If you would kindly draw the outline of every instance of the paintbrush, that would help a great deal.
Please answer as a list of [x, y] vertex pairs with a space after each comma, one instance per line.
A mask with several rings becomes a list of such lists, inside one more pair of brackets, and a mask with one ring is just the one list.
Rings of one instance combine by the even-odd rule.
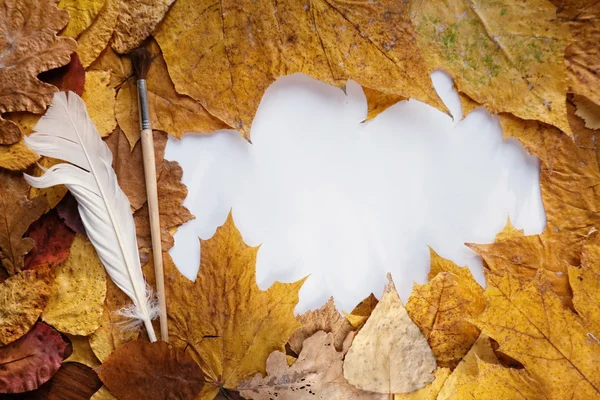
[[137, 48], [130, 53], [133, 68], [137, 79], [139, 118], [140, 123], [144, 170], [150, 223], [152, 247], [156, 281], [157, 294], [159, 303], [159, 311], [161, 339], [168, 343], [168, 331], [162, 253], [158, 200], [156, 171], [155, 162], [154, 144], [147, 97], [146, 78], [152, 59], [148, 51], [144, 48]]

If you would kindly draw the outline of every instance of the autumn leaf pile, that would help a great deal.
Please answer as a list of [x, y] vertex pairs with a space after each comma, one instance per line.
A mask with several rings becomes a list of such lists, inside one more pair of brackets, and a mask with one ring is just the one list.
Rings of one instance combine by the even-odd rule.
[[[395, 1], [294, 0], [282, 1], [250, 0], [0, 0], [0, 398], [185, 399], [457, 399], [600, 399], [600, 155], [595, 139], [600, 125], [600, 2], [589, 0], [427, 0]], [[245, 245], [230, 216], [210, 240], [201, 241], [201, 266], [194, 282], [181, 275], [169, 257], [175, 228], [194, 217], [182, 204], [187, 194], [179, 164], [163, 159], [168, 134], [178, 138], [188, 131], [208, 133], [230, 126], [249, 139], [251, 123], [265, 89], [280, 76], [300, 72], [341, 88], [349, 78], [361, 83], [367, 95], [370, 118], [401, 99], [414, 98], [446, 111], [428, 76], [437, 67], [452, 74], [466, 113], [481, 106], [498, 115], [506, 137], [514, 137], [541, 160], [541, 190], [548, 223], [543, 234], [526, 236], [509, 223], [492, 244], [467, 244], [485, 260], [486, 288], [479, 286], [468, 270], [432, 252], [428, 284], [415, 285], [407, 304], [402, 305], [391, 276], [380, 300], [372, 296], [340, 315], [332, 299], [321, 308], [296, 317], [293, 312], [303, 280], [259, 289], [254, 275], [257, 249]], [[155, 283], [139, 135], [137, 98], [131, 62], [125, 53], [144, 45], [153, 57], [147, 83], [155, 143], [170, 342], [149, 343], [143, 332], [123, 330], [124, 318], [115, 312], [130, 301], [107, 277], [79, 219], [76, 203], [63, 186], [39, 190], [27, 186], [21, 172], [38, 174], [58, 161], [33, 154], [23, 142], [58, 90], [73, 90], [86, 101], [89, 114], [112, 152], [119, 184], [130, 200], [146, 280]]]

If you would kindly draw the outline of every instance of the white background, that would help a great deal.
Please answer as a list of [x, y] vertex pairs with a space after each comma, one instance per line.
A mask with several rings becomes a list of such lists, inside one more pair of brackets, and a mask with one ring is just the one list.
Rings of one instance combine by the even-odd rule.
[[197, 274], [200, 256], [198, 238], [209, 239], [232, 208], [235, 222], [249, 246], [261, 245], [257, 261], [257, 282], [264, 290], [276, 280], [290, 282], [311, 274], [301, 291], [296, 313], [319, 307], [333, 294], [338, 308], [349, 311], [369, 293], [382, 294], [386, 272], [391, 272], [403, 301], [408, 298], [414, 281], [424, 284], [429, 268], [428, 246], [461, 265], [468, 265], [482, 284], [481, 260], [465, 246], [464, 242], [489, 243], [505, 224], [509, 213], [513, 224], [529, 234], [542, 232], [545, 222], [539, 187], [539, 163], [514, 140], [503, 141], [499, 121], [483, 109], [476, 110], [463, 119], [458, 98], [448, 77], [443, 72], [434, 72], [433, 83], [456, 119], [415, 100], [400, 102], [366, 123], [367, 106], [362, 87], [353, 81], [348, 82], [346, 92], [299, 74], [281, 78], [270, 87], [263, 98], [252, 126], [250, 145], [236, 131], [222, 131], [209, 135], [188, 134], [180, 141], [170, 137], [165, 158], [179, 161], [184, 170], [183, 180], [189, 191], [185, 204], [197, 218], [179, 229], [171, 253], [179, 269], [192, 280]]

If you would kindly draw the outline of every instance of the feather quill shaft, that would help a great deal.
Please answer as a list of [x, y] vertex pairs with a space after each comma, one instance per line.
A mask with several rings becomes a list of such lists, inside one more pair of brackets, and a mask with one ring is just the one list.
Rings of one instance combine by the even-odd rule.
[[117, 177], [112, 167], [112, 154], [101, 138], [95, 126], [88, 116], [84, 101], [73, 92], [57, 92], [45, 115], [39, 120], [34, 129], [35, 133], [24, 138], [25, 144], [31, 149], [41, 155], [61, 159], [70, 163], [61, 163], [47, 169], [44, 175], [36, 177], [25, 174], [25, 178], [32, 187], [45, 188], [60, 184], [66, 185], [78, 202], [78, 207], [88, 236], [113, 282], [132, 299], [135, 308], [122, 312], [144, 323], [151, 341], [157, 340], [151, 322], [156, 315], [157, 309], [152, 292], [143, 276], [139, 259], [135, 227], [128, 199], [118, 185]]

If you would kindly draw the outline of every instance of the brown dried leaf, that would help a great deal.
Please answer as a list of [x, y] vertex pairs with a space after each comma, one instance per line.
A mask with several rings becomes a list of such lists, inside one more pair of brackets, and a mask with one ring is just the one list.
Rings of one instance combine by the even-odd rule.
[[35, 323], [45, 307], [50, 297], [52, 286], [52, 282], [54, 277], [50, 266], [41, 266], [34, 270], [24, 271], [7, 279], [0, 284], [0, 345], [6, 345], [18, 339], [28, 332]]
[[350, 78], [365, 86], [385, 93], [414, 98], [445, 109], [435, 92], [414, 38], [414, 31], [409, 19], [407, 2], [399, 3], [393, 0], [354, 3], [337, 0], [291, 1], [276, 4], [265, 0], [248, 0], [216, 4], [207, 0], [177, 0], [154, 34], [161, 48], [176, 90], [197, 100], [213, 115], [235, 128], [248, 138], [251, 123], [265, 89], [280, 76], [301, 72], [328, 83], [342, 85]]
[[56, 330], [42, 323], [37, 323], [29, 333], [18, 340], [0, 349], [0, 393], [20, 393], [33, 390], [50, 379], [59, 368], [66, 354], [67, 344]]
[[[67, 11], [58, 9], [56, 5], [57, 1], [19, 0], [4, 0], [3, 11], [0, 15], [0, 49], [3, 49], [0, 71], [0, 115], [7, 112], [24, 111], [42, 113], [50, 103], [57, 88], [41, 81], [37, 77], [41, 72], [67, 64], [70, 60], [70, 54], [75, 51], [76, 43], [72, 38], [57, 37], [56, 33], [66, 25], [69, 18]], [[19, 129], [15, 124], [0, 117], [0, 144], [15, 144], [21, 135]]]
[[29, 201], [26, 196], [29, 191], [29, 186], [24, 179], [21, 174], [0, 170], [0, 261], [10, 276], [23, 269], [24, 257], [34, 246], [33, 238], [22, 238], [30, 224], [39, 218], [46, 211], [47, 201], [43, 198], [37, 198]]
[[112, 46], [114, 50], [120, 53], [127, 53], [139, 46], [153, 31], [168, 11], [170, 6], [176, 0], [130, 0], [122, 2], [119, 15], [115, 29]]
[[288, 342], [292, 350], [298, 355], [302, 349], [302, 344], [306, 338], [312, 336], [315, 332], [320, 331], [330, 332], [333, 334], [335, 350], [341, 351], [343, 343], [348, 334], [353, 328], [346, 318], [340, 315], [339, 311], [336, 309], [333, 297], [330, 297], [326, 304], [317, 310], [310, 310], [297, 317], [298, 322], [301, 324], [301, 328], [296, 331], [290, 338]]
[[240, 383], [238, 387], [239, 392], [244, 398], [258, 400], [282, 399], [291, 400], [302, 400], [310, 398], [317, 400], [341, 399], [350, 400], [386, 400], [389, 396], [382, 394], [362, 391], [349, 384], [343, 376], [343, 359], [345, 352], [337, 352], [334, 345], [334, 334], [318, 331], [311, 336], [305, 339], [298, 359], [292, 366], [288, 366], [285, 354], [277, 351], [270, 354], [266, 363], [267, 376], [263, 378], [262, 374], [257, 374], [253, 377]]
[[344, 360], [344, 376], [350, 384], [362, 389], [382, 393], [408, 393], [422, 388], [434, 380], [433, 372], [436, 368], [435, 358], [425, 338], [419, 329], [412, 321], [403, 306], [390, 275], [388, 274], [389, 283], [384, 290], [384, 294], [364, 326], [355, 338]]
[[[142, 152], [141, 144], [139, 141], [132, 150], [129, 141], [121, 129], [118, 127], [105, 141], [113, 154], [113, 167], [117, 175], [119, 185], [123, 190], [129, 199], [133, 212], [139, 209], [147, 202], [146, 189], [144, 175]], [[154, 130], [153, 134], [156, 168], [156, 174], [160, 177], [164, 161], [164, 153], [167, 141], [167, 135], [163, 132]]]
[[[483, 290], [473, 278], [468, 268], [461, 268], [449, 260], [444, 259], [431, 249], [432, 272], [442, 269], [447, 270], [439, 272], [425, 285], [414, 284], [412, 292], [406, 304], [406, 311], [427, 339], [439, 366], [446, 367], [453, 369], [467, 353], [479, 335], [479, 330], [466, 319], [477, 317], [484, 310], [486, 306]], [[458, 270], [463, 270], [458, 274], [454, 274]]]
[[[162, 250], [166, 251], [174, 246], [173, 229], [186, 222], [194, 218], [187, 208], [183, 205], [183, 201], [187, 195], [187, 187], [181, 181], [183, 170], [176, 161], [164, 161], [162, 170], [158, 180], [158, 197], [162, 243]], [[151, 248], [151, 238], [148, 211], [148, 207], [146, 203], [142, 208], [135, 212], [134, 217], [139, 248]]]
[[141, 340], [134, 340], [117, 349], [97, 370], [99, 376], [106, 387], [118, 398], [132, 400], [161, 400], [169, 398], [186, 399], [192, 399], [199, 393], [204, 384], [204, 378], [201, 370], [191, 357], [179, 349], [175, 349], [165, 342], [160, 341], [151, 343]]
[[62, 332], [77, 335], [89, 335], [100, 327], [103, 310], [103, 305], [106, 293], [106, 274], [103, 266], [95, 251], [94, 247], [86, 237], [78, 234], [73, 241], [68, 259], [56, 269], [56, 276], [51, 297], [42, 315], [42, 319]]

